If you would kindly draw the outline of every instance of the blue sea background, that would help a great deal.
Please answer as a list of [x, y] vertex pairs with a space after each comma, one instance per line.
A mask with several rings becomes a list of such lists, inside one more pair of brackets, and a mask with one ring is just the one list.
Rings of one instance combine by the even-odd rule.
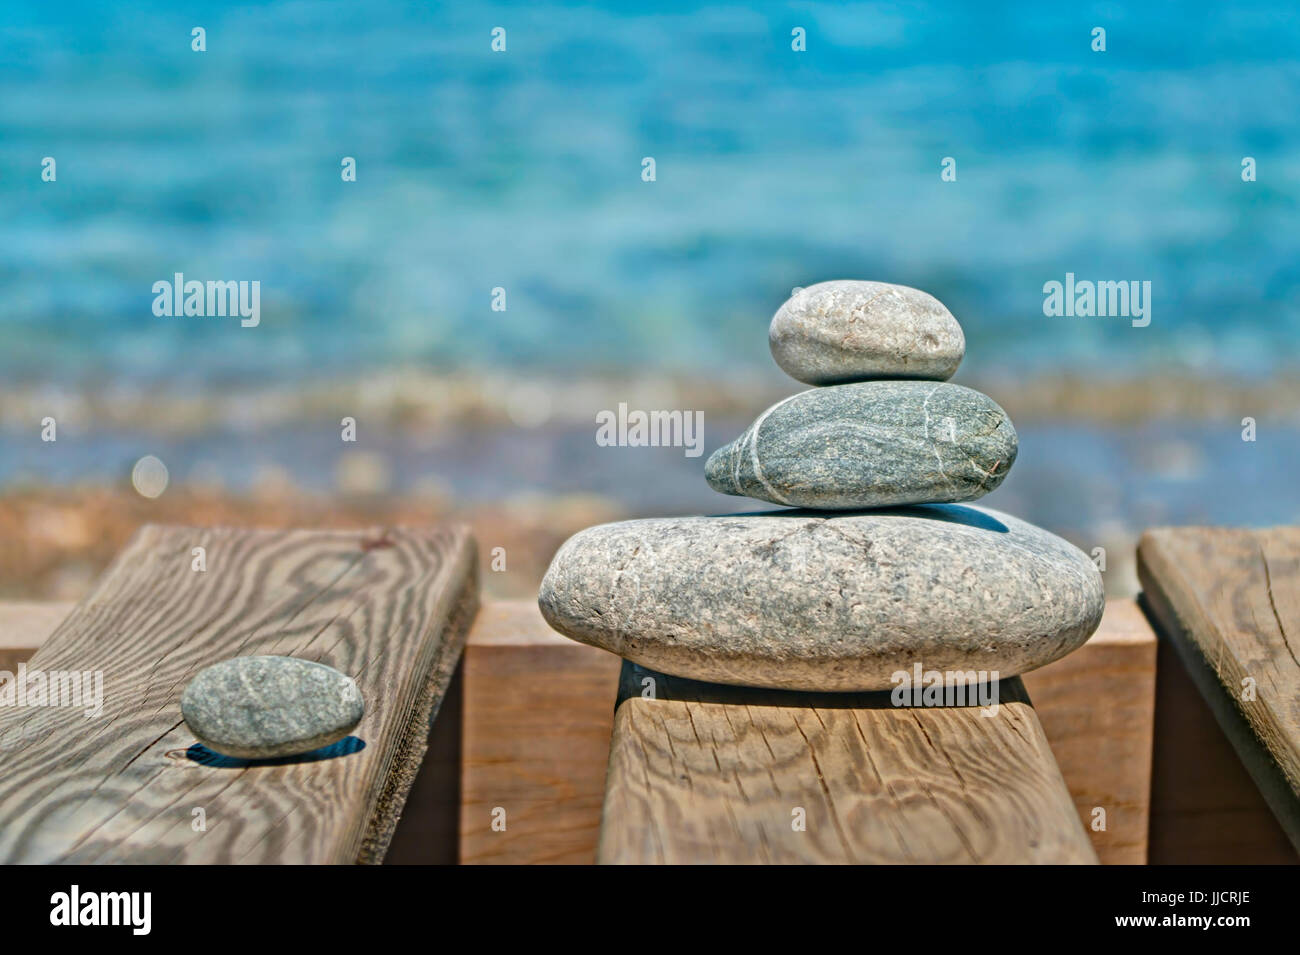
[[[7, 382], [288, 380], [409, 364], [436, 369], [638, 370], [773, 375], [764, 326], [791, 288], [832, 277], [874, 278], [921, 286], [944, 300], [966, 327], [969, 366], [1019, 373], [1141, 374], [1168, 368], [1253, 377], [1293, 366], [1300, 334], [1300, 123], [1300, 8], [1288, 3], [911, 4], [442, 4], [377, 1], [362, 3], [183, 4], [7, 3], [0, 12], [0, 372]], [[260, 280], [262, 324], [154, 317], [152, 283], [178, 272], [190, 278]], [[1071, 271], [1080, 278], [1151, 281], [1152, 323], [1044, 317], [1042, 285]], [[41, 182], [42, 157], [56, 157], [58, 182]], [[356, 157], [358, 181], [341, 181], [341, 157]], [[1241, 181], [1242, 157], [1257, 159], [1258, 182]], [[956, 158], [958, 181], [941, 182], [940, 161]], [[507, 52], [492, 53], [490, 31], [506, 28]], [[192, 27], [205, 27], [207, 52], [191, 51]], [[507, 289], [507, 311], [490, 310], [492, 288]], [[1107, 29], [1106, 53], [1090, 49], [1095, 26]], [[807, 52], [791, 50], [793, 28], [806, 29]], [[645, 156], [656, 159], [656, 182], [640, 178]]]
[[[1283, 3], [722, 4], [430, 3], [105, 4], [80, 1], [0, 7], [0, 396], [0, 486], [76, 488], [87, 482], [122, 483], [142, 454], [160, 455], [175, 485], [202, 480], [245, 492], [273, 473], [308, 491], [334, 492], [346, 457], [360, 450], [383, 491], [408, 492], [431, 480], [470, 506], [530, 495], [601, 494], [634, 513], [743, 510], [754, 502], [715, 495], [680, 448], [597, 448], [591, 415], [629, 398], [621, 382], [642, 376], [796, 390], [767, 354], [766, 323], [793, 288], [834, 277], [872, 278], [922, 287], [945, 301], [965, 327], [968, 349], [958, 380], [1085, 382], [1072, 419], [1016, 419], [1022, 441], [1016, 469], [987, 503], [1131, 559], [1135, 532], [1157, 523], [1300, 523], [1300, 409], [1229, 404], [1207, 419], [1087, 417], [1096, 389], [1166, 376], [1184, 383], [1294, 384], [1300, 335], [1300, 6]], [[417, 438], [365, 416], [358, 446], [339, 443], [339, 408], [284, 422], [273, 414], [285, 390], [341, 381], [385, 383], [401, 369], [436, 375], [606, 382], [582, 413], [542, 427], [461, 424]], [[191, 279], [260, 281], [262, 322], [154, 316], [152, 285], [179, 272]], [[1151, 319], [1045, 317], [1043, 285], [1073, 272], [1079, 279], [1151, 282]], [[253, 413], [179, 432], [164, 425], [169, 394], [235, 402]], [[735, 436], [763, 405], [708, 418], [705, 454]], [[39, 441], [39, 417], [75, 395], [57, 446]], [[1243, 416], [1259, 415], [1259, 441], [1242, 441]], [[123, 422], [114, 395], [127, 395], [140, 410]], [[356, 158], [357, 182], [341, 180], [342, 157]], [[40, 179], [45, 156], [57, 159], [57, 183]], [[492, 28], [506, 28], [506, 52], [491, 51]], [[207, 52], [191, 51], [192, 28], [205, 28]], [[941, 181], [943, 158], [956, 159], [957, 181]], [[671, 388], [648, 407], [681, 407]], [[1257, 182], [1241, 179], [1246, 156], [1257, 162]], [[656, 181], [642, 181], [643, 158], [655, 158]], [[1106, 52], [1091, 49], [1095, 27], [1106, 29]], [[791, 50], [794, 29], [806, 30], [806, 52]], [[506, 289], [506, 311], [492, 310], [493, 289]], [[536, 390], [505, 404], [538, 405]]]

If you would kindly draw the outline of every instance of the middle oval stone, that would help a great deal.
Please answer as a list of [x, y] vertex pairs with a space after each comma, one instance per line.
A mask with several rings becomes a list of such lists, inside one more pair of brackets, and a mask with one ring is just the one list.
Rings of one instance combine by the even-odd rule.
[[1018, 439], [1010, 418], [996, 402], [978, 391], [947, 383], [902, 380], [864, 382], [812, 389], [786, 399], [765, 411], [742, 435], [710, 456], [706, 464], [706, 480], [718, 492], [792, 506], [836, 510], [969, 501], [983, 496], [1001, 483], [1017, 456]]

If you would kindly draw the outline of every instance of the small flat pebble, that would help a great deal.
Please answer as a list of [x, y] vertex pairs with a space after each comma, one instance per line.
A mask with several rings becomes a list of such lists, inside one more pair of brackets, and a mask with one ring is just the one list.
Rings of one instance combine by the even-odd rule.
[[245, 656], [222, 661], [200, 671], [185, 688], [181, 701], [182, 715], [191, 732], [207, 748], [223, 755], [248, 759], [263, 759], [307, 753], [343, 739], [359, 724], [365, 709], [359, 688], [350, 677], [326, 665], [295, 658], [279, 656]]

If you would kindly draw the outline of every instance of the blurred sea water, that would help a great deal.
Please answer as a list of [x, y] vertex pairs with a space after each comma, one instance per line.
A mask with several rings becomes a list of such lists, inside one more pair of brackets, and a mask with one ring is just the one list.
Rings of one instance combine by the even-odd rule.
[[[831, 277], [876, 278], [924, 287], [945, 301], [966, 327], [969, 365], [1011, 374], [1070, 372], [1141, 375], [1155, 368], [1256, 377], [1294, 366], [1300, 333], [1300, 8], [1287, 3], [723, 4], [431, 3], [107, 4], [6, 3], [0, 10], [0, 374], [10, 383], [165, 382], [199, 388], [381, 370], [399, 364], [458, 370], [477, 367], [778, 375], [767, 354], [765, 323], [792, 287]], [[232, 320], [154, 317], [151, 284], [180, 271], [193, 278], [261, 281], [262, 324], [249, 330]], [[1152, 281], [1152, 322], [1044, 317], [1042, 284], [1069, 273], [1092, 279]], [[340, 181], [342, 157], [356, 157], [358, 181]], [[58, 182], [40, 181], [44, 156], [56, 157]], [[940, 161], [956, 158], [958, 181], [940, 182]], [[192, 27], [206, 28], [207, 52], [190, 51]], [[1256, 158], [1258, 182], [1241, 181], [1242, 157]], [[490, 51], [494, 26], [507, 28], [507, 52]], [[1090, 49], [1092, 27], [1107, 29], [1107, 52]], [[807, 52], [791, 51], [793, 28], [807, 30]], [[495, 287], [507, 289], [507, 311], [490, 309]], [[656, 182], [640, 179], [645, 156], [656, 159]]]
[[[599, 449], [592, 414], [626, 400], [639, 407], [706, 408], [706, 453], [736, 436], [775, 392], [798, 390], [768, 356], [766, 323], [793, 287], [835, 277], [874, 278], [922, 287], [945, 301], [963, 324], [969, 346], [958, 376], [1014, 408], [1022, 446], [1014, 473], [986, 502], [1111, 553], [1130, 590], [1135, 533], [1158, 523], [1297, 523], [1300, 415], [1293, 381], [1300, 359], [1300, 7], [1281, 3], [1027, 3], [771, 4], [407, 3], [107, 4], [72, 1], [0, 5], [0, 524], [53, 536], [71, 549], [135, 497], [126, 476], [145, 454], [165, 461], [174, 489], [216, 487], [242, 500], [272, 486], [346, 500], [359, 483], [383, 499], [404, 495], [512, 514], [516, 504], [554, 521], [556, 501], [600, 499], [624, 514], [736, 512], [756, 505], [710, 491], [699, 459], [672, 448]], [[192, 279], [261, 282], [261, 320], [155, 317], [152, 285], [179, 272]], [[1077, 279], [1152, 282], [1151, 323], [1043, 315], [1044, 282]], [[1043, 381], [1065, 383], [1053, 407], [1033, 411]], [[338, 441], [342, 414], [362, 420], [358, 446]], [[45, 565], [20, 547], [10, 577]], [[43, 443], [35, 423], [57, 416], [60, 441]], [[1242, 416], [1259, 416], [1259, 441], [1241, 441]], [[357, 182], [341, 181], [342, 158], [356, 158]], [[57, 182], [41, 181], [42, 158], [57, 160]], [[506, 28], [506, 52], [491, 52], [491, 30]], [[206, 29], [206, 53], [190, 50], [193, 27]], [[119, 495], [107, 506], [85, 488], [107, 486]], [[1107, 52], [1090, 49], [1096, 26], [1107, 29]], [[943, 158], [956, 159], [957, 181], [940, 180]], [[1245, 156], [1256, 161], [1258, 181], [1241, 181]], [[791, 30], [802, 27], [808, 50], [791, 50]], [[641, 180], [644, 157], [655, 158], [656, 181]]]

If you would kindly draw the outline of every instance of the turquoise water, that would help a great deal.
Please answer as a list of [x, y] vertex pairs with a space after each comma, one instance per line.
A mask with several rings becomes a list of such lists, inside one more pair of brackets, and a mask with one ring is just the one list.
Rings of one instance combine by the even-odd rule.
[[[0, 12], [0, 372], [8, 382], [118, 378], [206, 383], [357, 372], [402, 362], [438, 367], [498, 366], [772, 372], [763, 331], [790, 287], [832, 277], [878, 278], [920, 286], [942, 297], [967, 328], [969, 363], [1016, 370], [1189, 368], [1257, 375], [1294, 362], [1300, 333], [1300, 125], [1300, 18], [1293, 4], [902, 4], [646, 5], [446, 5], [379, 1], [360, 4], [6, 4]], [[1045, 318], [1042, 285], [1070, 272], [1084, 279], [1152, 281], [1152, 324], [1138, 330], [1122, 319]], [[154, 316], [152, 284], [177, 272], [199, 279], [260, 281], [261, 323]], [[357, 182], [340, 181], [341, 157], [356, 157]], [[1258, 182], [1241, 181], [1242, 156], [1257, 159]], [[1090, 50], [1092, 27], [1108, 29], [1106, 53]], [[507, 52], [492, 53], [490, 30], [507, 28]], [[191, 27], [207, 29], [207, 52], [191, 51]], [[57, 182], [40, 181], [43, 156], [57, 159]], [[940, 181], [940, 160], [957, 159], [957, 181]], [[793, 28], [807, 30], [807, 52], [790, 50]], [[644, 156], [656, 158], [656, 182], [641, 181]], [[492, 288], [506, 288], [507, 310], [492, 311]]]

